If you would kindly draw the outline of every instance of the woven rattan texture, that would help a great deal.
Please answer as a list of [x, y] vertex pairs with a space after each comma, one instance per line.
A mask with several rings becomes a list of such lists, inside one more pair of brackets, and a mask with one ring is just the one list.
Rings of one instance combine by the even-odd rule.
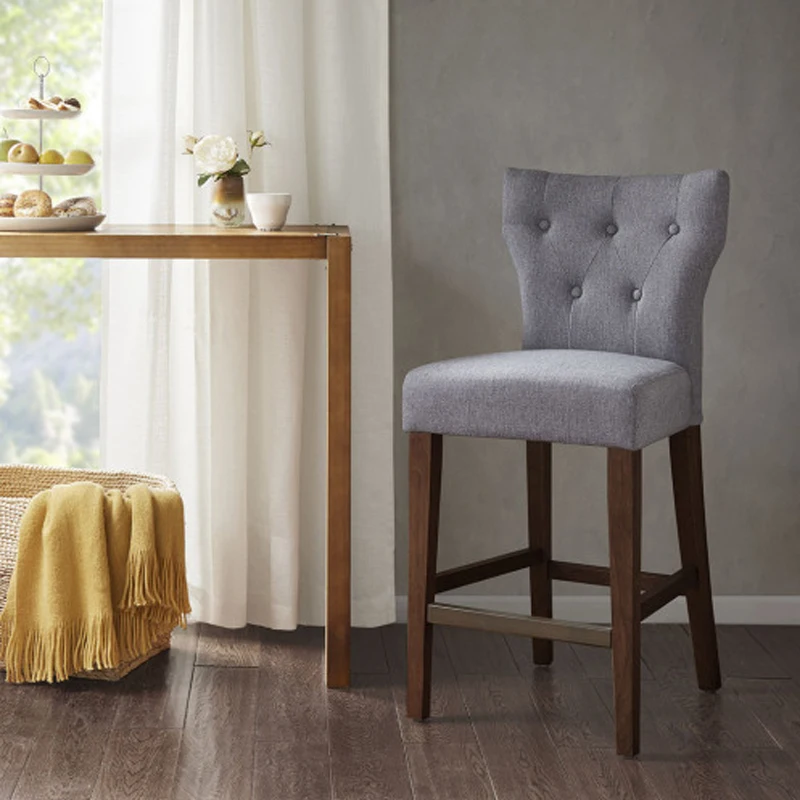
[[[35, 495], [54, 486], [86, 481], [96, 483], [107, 489], [118, 489], [123, 491], [136, 484], [142, 483], [154, 489], [175, 490], [175, 486], [168, 478], [140, 473], [69, 469], [24, 465], [0, 465], [0, 613], [5, 606], [10, 582], [16, 561], [21, 520], [29, 503]], [[150, 652], [136, 661], [121, 665], [115, 669], [85, 673], [80, 676], [106, 680], [117, 680], [154, 655], [168, 648], [171, 641], [168, 634], [156, 642]], [[0, 660], [0, 671], [5, 667]]]

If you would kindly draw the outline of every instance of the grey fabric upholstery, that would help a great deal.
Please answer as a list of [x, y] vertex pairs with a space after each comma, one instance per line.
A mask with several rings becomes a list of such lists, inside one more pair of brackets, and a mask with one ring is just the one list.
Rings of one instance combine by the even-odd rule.
[[524, 324], [523, 347], [604, 350], [672, 361], [685, 368], [691, 377], [693, 393], [691, 425], [701, 422], [702, 316], [703, 302], [711, 271], [722, 250], [726, 236], [729, 186], [726, 172], [706, 171], [685, 175], [624, 177], [560, 175], [531, 170], [509, 169], [505, 178], [503, 230], [520, 279]]
[[[567, 175], [509, 168], [505, 177], [503, 233], [519, 277], [522, 300], [524, 351], [550, 351], [535, 357], [508, 354], [429, 365], [409, 373], [403, 390], [403, 423], [406, 430], [530, 439], [636, 448], [702, 420], [702, 314], [704, 297], [712, 269], [725, 243], [730, 182], [726, 173], [712, 170], [684, 175], [616, 177]], [[591, 418], [595, 433], [583, 422]]]
[[691, 413], [691, 383], [686, 370], [668, 361], [612, 353], [580, 350], [529, 350], [459, 358], [423, 366], [409, 372], [404, 384], [404, 429], [455, 435], [512, 438], [639, 449], [688, 426]]

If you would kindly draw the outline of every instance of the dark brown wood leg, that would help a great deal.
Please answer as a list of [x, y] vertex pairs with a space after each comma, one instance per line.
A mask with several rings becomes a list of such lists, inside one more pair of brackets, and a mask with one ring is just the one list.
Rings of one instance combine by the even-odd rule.
[[442, 461], [442, 435], [411, 432], [409, 456], [409, 575], [408, 598], [408, 660], [407, 715], [419, 721], [430, 715], [430, 695], [433, 627], [427, 620], [427, 606], [434, 601], [435, 590]]
[[710, 579], [704, 499], [700, 426], [692, 426], [670, 437], [670, 450], [675, 507], [682, 566], [687, 569], [696, 569], [697, 579], [696, 587], [687, 592], [687, 603], [698, 684], [702, 690], [714, 691], [720, 688], [721, 680]]
[[351, 626], [351, 241], [349, 237], [329, 237], [328, 242], [328, 406], [327, 583], [325, 661], [326, 683], [329, 688], [341, 688], [350, 686]]
[[[552, 553], [552, 445], [548, 442], [528, 441], [526, 450], [527, 464], [528, 526], [529, 545], [534, 555], [534, 560], [530, 567], [531, 615], [539, 617], [552, 618], [552, 581], [549, 576], [548, 566]], [[550, 665], [553, 660], [553, 642], [548, 640], [532, 639], [533, 660], [536, 665]]]
[[634, 757], [639, 751], [640, 709], [640, 619], [641, 545], [641, 451], [631, 451], [615, 448], [608, 448], [608, 499], [610, 554], [610, 581], [612, 612], [612, 649], [615, 708], [617, 754]]

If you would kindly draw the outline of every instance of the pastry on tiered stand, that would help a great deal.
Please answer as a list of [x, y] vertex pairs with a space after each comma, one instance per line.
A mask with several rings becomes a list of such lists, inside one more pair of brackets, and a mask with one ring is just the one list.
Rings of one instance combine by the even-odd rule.
[[[0, 196], [0, 231], [36, 231], [93, 230], [106, 216], [99, 213], [95, 201], [89, 197], [74, 197], [55, 204], [42, 186], [43, 176], [77, 176], [86, 174], [94, 168], [94, 159], [87, 151], [75, 148], [63, 155], [55, 149], [43, 149], [43, 121], [50, 119], [71, 119], [81, 115], [81, 102], [74, 97], [46, 96], [44, 89], [44, 78], [49, 72], [49, 63], [41, 56], [34, 64], [34, 71], [39, 78], [40, 91], [38, 97], [32, 96], [25, 101], [22, 108], [0, 109], [0, 116], [10, 119], [38, 120], [39, 124], [39, 148], [28, 142], [11, 139], [0, 140], [0, 174], [39, 175], [39, 188]], [[43, 60], [46, 64], [46, 71], [40, 72], [36, 65]]]

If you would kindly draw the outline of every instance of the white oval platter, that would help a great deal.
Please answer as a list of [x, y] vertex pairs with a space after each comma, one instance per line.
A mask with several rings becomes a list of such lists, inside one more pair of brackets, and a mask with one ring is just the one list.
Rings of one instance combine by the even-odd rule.
[[0, 116], [7, 119], [28, 120], [72, 119], [81, 115], [81, 111], [61, 111], [46, 109], [32, 109], [14, 108], [12, 109], [0, 109]]
[[94, 168], [94, 164], [36, 164], [0, 162], [0, 174], [37, 175], [66, 176], [76, 176], [83, 175], [89, 172]]
[[94, 230], [106, 218], [105, 213], [91, 216], [22, 218], [18, 217], [0, 217], [0, 233], [7, 232], [77, 232]]

